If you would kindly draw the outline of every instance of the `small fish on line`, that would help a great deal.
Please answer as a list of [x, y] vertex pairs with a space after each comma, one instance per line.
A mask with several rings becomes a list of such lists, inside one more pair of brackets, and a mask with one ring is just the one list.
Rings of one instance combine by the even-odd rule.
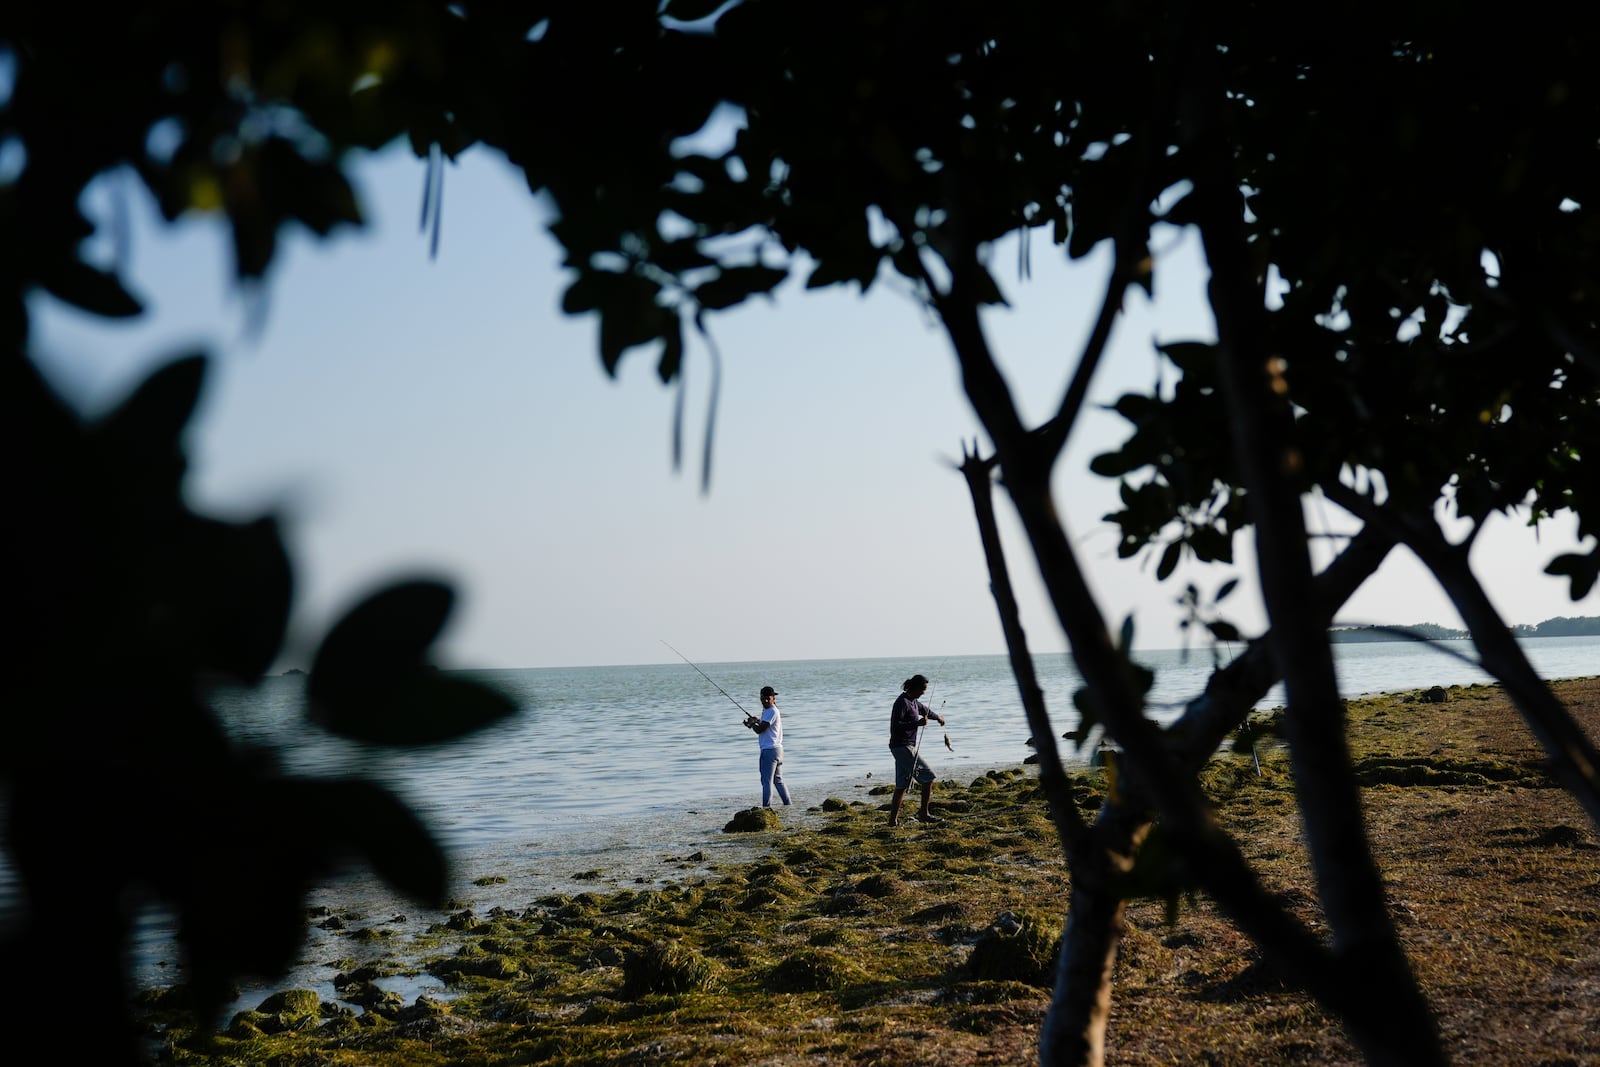
[[944, 743], [947, 750], [953, 751], [953, 746], [947, 734], [944, 737]]

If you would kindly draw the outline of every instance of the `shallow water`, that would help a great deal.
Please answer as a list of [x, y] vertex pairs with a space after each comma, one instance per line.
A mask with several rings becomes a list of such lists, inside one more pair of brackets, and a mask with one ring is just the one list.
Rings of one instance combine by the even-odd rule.
[[[964, 782], [994, 767], [1016, 765], [1032, 754], [1017, 689], [1005, 656], [967, 656], [929, 660], [887, 659], [698, 664], [704, 675], [686, 663], [614, 667], [469, 672], [513, 697], [520, 712], [492, 728], [444, 748], [395, 752], [352, 744], [304, 726], [302, 675], [268, 678], [259, 687], [219, 692], [213, 702], [232, 737], [278, 747], [290, 772], [310, 776], [359, 776], [379, 781], [403, 796], [432, 828], [453, 861], [457, 896], [481, 912], [495, 906], [521, 908], [548, 892], [664, 883], [743, 858], [751, 846], [721, 829], [735, 811], [758, 803], [757, 742], [740, 724], [746, 710], [758, 710], [761, 685], [777, 687], [784, 721], [785, 777], [796, 805], [784, 814], [785, 827], [805, 826], [811, 808], [829, 796], [860, 800], [893, 775], [886, 739], [889, 708], [905, 677], [921, 672], [933, 680], [925, 700], [949, 721], [924, 733], [922, 754], [943, 778]], [[1472, 650], [1468, 642], [1387, 642], [1334, 645], [1345, 696], [1489, 681], [1488, 675], [1458, 656]], [[1156, 672], [1150, 714], [1169, 721], [1202, 689], [1212, 664], [1205, 655], [1143, 652], [1135, 657]], [[359, 871], [319, 889], [311, 902], [343, 907], [353, 903], [397, 932], [425, 920], [369, 875]], [[182, 978], [167, 916], [152, 909], [139, 925], [132, 964], [137, 985], [167, 985]], [[1547, 638], [1522, 642], [1530, 659], [1545, 678], [1585, 676], [1600, 672], [1600, 638]], [[1056, 727], [1063, 733], [1074, 725], [1071, 697], [1080, 681], [1068, 655], [1037, 656], [1036, 670]], [[0, 922], [17, 920], [14, 874], [0, 856]], [[315, 931], [305, 957], [309, 965], [329, 954]], [[1283, 701], [1275, 688], [1257, 706], [1270, 707]], [[472, 880], [490, 875], [507, 881], [479, 887]]]
[[[691, 808], [732, 809], [759, 801], [756, 740], [740, 724], [746, 709], [758, 711], [761, 685], [777, 687], [784, 723], [786, 780], [795, 796], [815, 803], [827, 789], [891, 772], [886, 740], [889, 709], [905, 677], [921, 672], [933, 680], [925, 700], [949, 721], [927, 732], [922, 754], [941, 774], [962, 775], [1027, 759], [1029, 733], [1010, 666], [1002, 655], [919, 660], [883, 659], [700, 664], [719, 689], [688, 664], [466, 672], [516, 699], [521, 711], [505, 722], [446, 748], [397, 752], [372, 750], [307, 730], [301, 724], [303, 676], [269, 678], [258, 689], [218, 694], [217, 708], [238, 738], [278, 745], [292, 771], [309, 775], [354, 774], [384, 782], [410, 800], [450, 845], [467, 850], [570, 833], [587, 834], [621, 820], [657, 818]], [[1381, 642], [1334, 646], [1345, 695], [1488, 681], [1489, 675], [1455, 657], [1472, 649], [1467, 642]], [[1167, 722], [1201, 691], [1212, 666], [1204, 655], [1172, 652], [1142, 652], [1135, 657], [1157, 673], [1150, 699], [1152, 717]], [[1600, 671], [1600, 638], [1552, 638], [1524, 642], [1530, 658], [1544, 677], [1571, 677]], [[1082, 683], [1068, 655], [1037, 656], [1036, 667], [1047, 705], [1061, 733], [1075, 726], [1071, 695]], [[1258, 707], [1282, 703], [1281, 687], [1268, 692]]]

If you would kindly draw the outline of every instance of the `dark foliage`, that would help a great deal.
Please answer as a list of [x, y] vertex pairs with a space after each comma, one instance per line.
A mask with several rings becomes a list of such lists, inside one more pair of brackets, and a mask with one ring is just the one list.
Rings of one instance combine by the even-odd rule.
[[[1600, 820], [1596, 753], [1528, 665], [1435, 511], [1443, 503], [1475, 530], [1496, 513], [1575, 514], [1581, 538], [1600, 530], [1596, 485], [1582, 465], [1600, 446], [1600, 284], [1594, 269], [1600, 158], [1600, 75], [1578, 34], [1549, 33], [1537, 10], [1477, 22], [1430, 0], [1354, 9], [1329, 22], [1246, 3], [1066, 5], [1020, 0], [930, 9], [910, 0], [680, 0], [224, 5], [192, 2], [112, 8], [87, 28], [71, 8], [13, 4], [0, 19], [0, 142], [20, 163], [0, 178], [0, 292], [8, 443], [23, 485], [6, 543], [21, 593], [3, 761], [11, 847], [32, 909], [13, 951], [41, 952], [45, 932], [71, 928], [94, 1018], [118, 1017], [118, 955], [132, 893], [151, 893], [178, 908], [212, 1007], [229, 975], [279, 966], [295, 940], [294, 902], [317, 872], [353, 853], [424, 898], [442, 885], [437, 851], [403, 809], [370, 785], [286, 780], [267, 754], [229, 746], [204, 701], [215, 678], [251, 683], [275, 658], [291, 595], [290, 569], [272, 519], [236, 526], [194, 515], [181, 502], [182, 431], [203, 380], [198, 358], [174, 361], [109, 418], [87, 426], [46, 391], [27, 361], [27, 295], [43, 291], [100, 316], [137, 315], [140, 302], [117, 265], [89, 260], [79, 194], [94, 176], [128, 167], [174, 220], [189, 211], [226, 211], [240, 280], [260, 285], [285, 225], [327, 235], [362, 218], [345, 170], [351, 151], [405, 139], [430, 168], [425, 216], [437, 228], [442, 168], [474, 143], [498, 149], [552, 205], [571, 277], [563, 309], [594, 316], [605, 369], [642, 347], [669, 382], [714, 317], [805, 269], [808, 287], [901, 278], [946, 330], [993, 457], [966, 465], [980, 516], [998, 474], [1087, 684], [1077, 707], [1120, 746], [1116, 791], [1092, 828], [1061, 795], [1051, 799], [1076, 885], [1044, 1057], [1092, 1061], [1122, 909], [1109, 867], [1160, 824], [1162, 849], [1258, 943], [1265, 963], [1321, 1000], [1374, 1062], [1439, 1063], [1438, 1037], [1397, 943], [1365, 836], [1326, 629], [1335, 611], [1396, 543], [1415, 552], [1458, 608], [1482, 663], [1506, 684], [1560, 779]], [[1151, 289], [1157, 233], [1191, 227], [1206, 250], [1217, 336], [1164, 346], [1161, 382], [1116, 403], [1131, 432], [1095, 469], [1123, 481], [1120, 554], [1153, 554], [1162, 577], [1186, 560], [1231, 564], [1236, 536], [1251, 535], [1270, 626], [1165, 736], [1143, 713], [1150, 680], [1130, 663], [1131, 625], [1107, 625], [1051, 498], [1050, 477], [1129, 288]], [[422, 578], [378, 594], [333, 631], [310, 675], [311, 709], [325, 727], [375, 743], [431, 744], [505, 715], [504, 701], [431, 673], [425, 655], [449, 609], [448, 589]], [[1235, 844], [1217, 830], [1192, 771], [1279, 675], [1290, 697], [1283, 721], [1331, 947], [1265, 893]], [[1103, 306], [1054, 418], [1026, 426], [983, 329], [982, 309], [1006, 300], [987, 253], [1000, 237], [1039, 235], [1070, 258], [1112, 250]], [[1034, 736], [1052, 739], [997, 546], [986, 530], [986, 553]], [[1332, 567], [1313, 575], [1302, 507], [1316, 493], [1341, 506], [1362, 528]], [[1598, 547], [1547, 561], [1579, 600], [1600, 581]], [[1219, 610], [1231, 579], [1209, 601], [1191, 584], [1181, 601], [1214, 639], [1243, 639]], [[729, 145], [685, 148], [721, 104], [744, 116]], [[332, 801], [365, 813], [359, 830], [307, 817]], [[211, 910], [219, 897], [252, 902], [247, 931]]]
[[[185, 354], [154, 373], [109, 415], [88, 422], [51, 392], [28, 358], [26, 298], [40, 290], [98, 316], [136, 316], [140, 305], [118, 273], [84, 259], [84, 239], [94, 230], [77, 205], [84, 184], [110, 168], [132, 166], [155, 191], [170, 218], [194, 207], [224, 206], [232, 220], [241, 277], [265, 272], [279, 227], [294, 219], [321, 234], [358, 217], [339, 154], [319, 149], [322, 134], [259, 121], [284, 100], [224, 90], [273, 75], [248, 63], [281, 64], [331, 28], [288, 8], [254, 26], [211, 4], [121, 8], [93, 28], [42, 5], [13, 5], [0, 20], [0, 142], [25, 152], [25, 163], [0, 183], [1, 427], [13, 475], [3, 551], [12, 577], [0, 781], [5, 846], [18, 877], [16, 909], [0, 943], [0, 995], [9, 1017], [68, 1038], [84, 1062], [111, 1064], [139, 1059], [126, 1019], [125, 956], [133, 917], [147, 905], [174, 915], [197, 1011], [213, 1019], [242, 977], [281, 974], [303, 941], [306, 892], [335, 869], [359, 862], [420, 902], [441, 903], [449, 880], [444, 856], [427, 827], [387, 789], [360, 779], [304, 779], [285, 774], [272, 751], [232, 742], [209, 700], [216, 685], [254, 685], [279, 657], [293, 594], [292, 566], [274, 517], [230, 523], [196, 513], [184, 502], [185, 431], [204, 386], [205, 356]], [[381, 592], [334, 628], [312, 675], [323, 727], [379, 744], [437, 743], [460, 736], [514, 710], [505, 697], [428, 669], [426, 655], [451, 609], [448, 587], [418, 582]], [[347, 108], [350, 71], [305, 63], [293, 79], [306, 100], [337, 98]], [[400, 131], [368, 127], [355, 115], [338, 135], [353, 143], [383, 143]], [[162, 122], [186, 132], [172, 155], [153, 156], [146, 135]]]

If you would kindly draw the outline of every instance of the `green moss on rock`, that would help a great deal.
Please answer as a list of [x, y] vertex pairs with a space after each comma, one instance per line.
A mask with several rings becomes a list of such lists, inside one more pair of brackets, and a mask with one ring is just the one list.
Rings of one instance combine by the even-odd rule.
[[967, 961], [966, 972], [970, 979], [995, 982], [1022, 982], [1045, 987], [1053, 986], [1055, 958], [1060, 941], [1054, 926], [1031, 914], [1004, 912], [982, 932]]
[[626, 954], [622, 964], [624, 976], [621, 996], [632, 999], [651, 994], [677, 994], [707, 990], [714, 985], [715, 970], [710, 961], [694, 950], [674, 942], [657, 940]]
[[761, 832], [779, 829], [781, 825], [777, 812], [771, 808], [760, 807], [740, 810], [723, 828], [724, 832]]
[[233, 1019], [228, 1029], [229, 1036], [249, 1037], [261, 1034], [268, 1035], [310, 1029], [318, 1025], [322, 1017], [321, 999], [315, 991], [303, 989], [279, 991], [267, 997], [253, 1011], [239, 1012]]
[[878, 872], [864, 879], [853, 888], [855, 892], [874, 898], [885, 898], [903, 893], [906, 888], [906, 883], [892, 872]]
[[813, 992], [842, 989], [852, 985], [865, 984], [875, 980], [874, 976], [840, 953], [823, 949], [803, 949], [788, 956], [772, 968], [768, 977], [768, 985], [774, 992], [785, 993]]

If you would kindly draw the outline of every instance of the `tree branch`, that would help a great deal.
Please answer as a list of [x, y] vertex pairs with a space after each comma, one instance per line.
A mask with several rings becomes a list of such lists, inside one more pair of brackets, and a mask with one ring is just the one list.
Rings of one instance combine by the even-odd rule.
[[1368, 844], [1346, 738], [1344, 709], [1324, 624], [1303, 610], [1311, 596], [1311, 566], [1299, 488], [1305, 459], [1292, 443], [1292, 417], [1285, 383], [1265, 342], [1265, 299], [1245, 242], [1243, 202], [1228, 165], [1222, 131], [1214, 120], [1192, 200], [1211, 268], [1210, 301], [1217, 322], [1219, 370], [1236, 454], [1256, 531], [1258, 567], [1268, 616], [1273, 657], [1283, 670], [1287, 701], [1285, 723], [1308, 849], [1340, 966], [1351, 986], [1345, 1020], [1352, 1037], [1372, 1063], [1444, 1064], [1437, 1025], [1405, 958], [1389, 916], [1382, 881]]
[[1071, 785], [1057, 747], [1055, 734], [1033, 666], [998, 532], [992, 497], [993, 460], [983, 460], [973, 451], [965, 450], [960, 468], [972, 497], [980, 536], [990, 576], [990, 585], [1004, 633], [1010, 663], [1017, 681], [1024, 711], [1039, 754], [1040, 781], [1064, 854], [1073, 864], [1082, 855], [1089, 833], [1072, 797]]
[[1323, 487], [1334, 502], [1371, 523], [1389, 527], [1410, 548], [1437, 579], [1466, 624], [1484, 668], [1503, 684], [1529, 729], [1551, 757], [1551, 767], [1558, 782], [1579, 801], [1593, 822], [1600, 827], [1600, 753], [1534, 670], [1470, 568], [1466, 547], [1450, 544], [1430, 514], [1419, 513], [1402, 515], [1377, 505], [1345, 485]]
[[[1071, 898], [1060, 951], [1055, 993], [1041, 1031], [1041, 1048], [1050, 1050], [1042, 1059], [1050, 1064], [1099, 1065], [1103, 1060], [1104, 1034], [1111, 1003], [1111, 975], [1123, 927], [1125, 902], [1113, 879], [1125, 870], [1151, 827], [1149, 805], [1136, 790], [1126, 790], [1103, 805], [1081, 857], [1073, 856]], [[1209, 677], [1204, 693], [1189, 703], [1184, 713], [1168, 730], [1169, 742], [1188, 773], [1199, 770], [1281, 676], [1272, 664], [1269, 640], [1256, 637], [1239, 657]], [[1326, 624], [1362, 583], [1375, 572], [1394, 544], [1392, 537], [1365, 528], [1317, 578], [1313, 610]]]

